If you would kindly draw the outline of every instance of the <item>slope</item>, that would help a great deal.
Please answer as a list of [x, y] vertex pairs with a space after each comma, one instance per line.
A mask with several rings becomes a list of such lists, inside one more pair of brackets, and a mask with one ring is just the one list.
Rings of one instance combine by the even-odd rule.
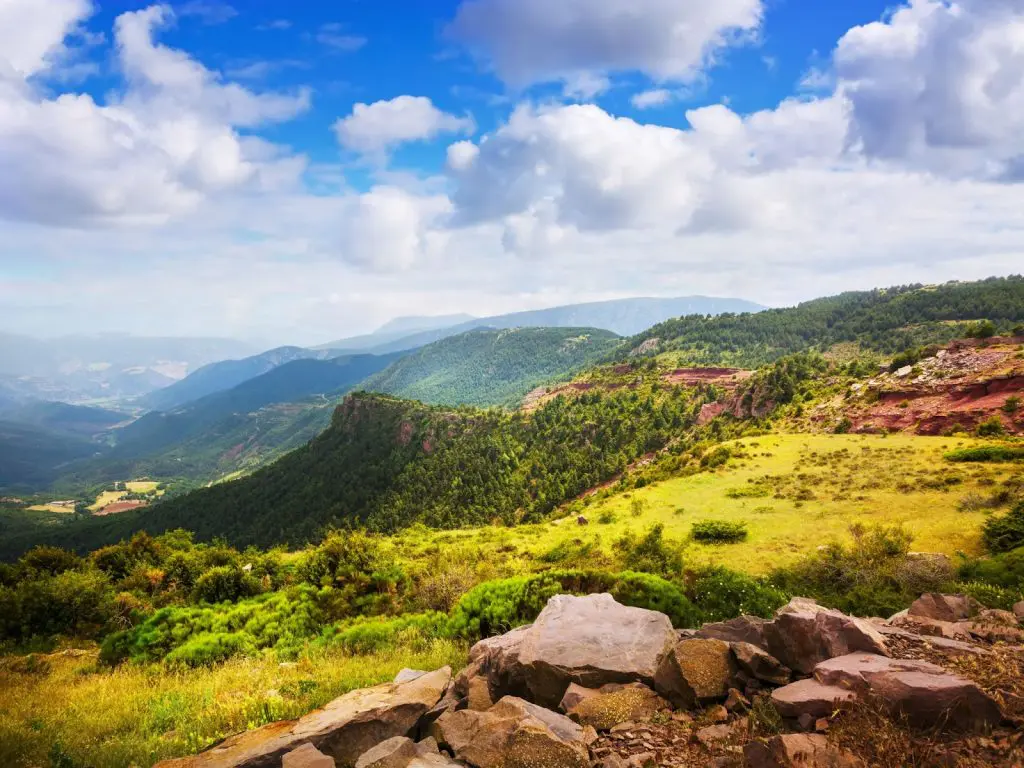
[[97, 447], [84, 438], [67, 434], [60, 434], [36, 425], [0, 420], [0, 489], [21, 492], [35, 490], [52, 482], [61, 467], [69, 462], [88, 456], [96, 451]]
[[676, 363], [755, 367], [794, 352], [810, 349], [825, 351], [837, 343], [855, 342], [867, 349], [890, 353], [929, 343], [946, 343], [968, 333], [968, 322], [986, 319], [994, 322], [998, 330], [1007, 331], [1024, 322], [1024, 277], [1014, 276], [966, 283], [954, 282], [936, 286], [913, 285], [844, 294], [813, 300], [794, 307], [743, 315], [728, 314], [716, 317], [688, 316], [663, 322], [632, 338], [626, 355], [671, 353]]
[[327, 360], [295, 360], [226, 391], [207, 396], [174, 411], [150, 413], [114, 433], [116, 445], [108, 454], [72, 468], [60, 479], [60, 487], [74, 489], [139, 475], [204, 483], [232, 473], [249, 470], [306, 442], [326, 426], [335, 402], [330, 396], [341, 394], [395, 360], [397, 356], [354, 355]]
[[[632, 335], [668, 318], [686, 314], [717, 314], [729, 312], [757, 312], [765, 308], [761, 305], [739, 299], [690, 296], [675, 298], [635, 298], [568, 305], [481, 318], [457, 325], [408, 335], [366, 350], [379, 353], [417, 348], [438, 340], [479, 328], [505, 329], [527, 327], [587, 327], [605, 329], [620, 335]], [[324, 346], [345, 348], [345, 340], [340, 340]]]
[[590, 328], [522, 328], [507, 330], [476, 330], [438, 341], [411, 353], [363, 384], [364, 389], [435, 404], [484, 406], [516, 403], [537, 384], [568, 375], [606, 354], [618, 343], [618, 337], [609, 332]]
[[8, 421], [38, 427], [43, 430], [86, 437], [92, 437], [130, 418], [127, 414], [112, 410], [47, 401], [32, 401], [16, 404], [0, 405], [0, 417]]
[[297, 347], [281, 347], [239, 360], [228, 360], [212, 363], [203, 367], [176, 383], [151, 393], [140, 400], [140, 404], [149, 409], [161, 411], [170, 410], [212, 394], [230, 389], [244, 382], [262, 375], [278, 367], [294, 361], [307, 359], [324, 360], [338, 354], [330, 350], [314, 350]]

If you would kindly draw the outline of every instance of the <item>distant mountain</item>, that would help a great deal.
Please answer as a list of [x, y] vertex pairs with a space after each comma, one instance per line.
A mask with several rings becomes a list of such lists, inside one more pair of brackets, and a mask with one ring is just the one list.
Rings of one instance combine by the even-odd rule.
[[226, 339], [206, 338], [152, 338], [121, 335], [75, 336], [47, 339], [0, 333], [0, 375], [7, 388], [22, 397], [79, 402], [137, 396], [180, 379], [193, 370], [213, 361], [250, 354], [253, 350], [246, 344]]
[[382, 326], [373, 333], [341, 339], [315, 349], [331, 349], [344, 350], [352, 352], [377, 350], [383, 346], [413, 334], [435, 331], [472, 322], [476, 318], [467, 314], [454, 314], [450, 315], [429, 317], [421, 316], [411, 316], [395, 318]]
[[149, 409], [161, 411], [171, 410], [214, 393], [225, 391], [291, 362], [305, 359], [324, 360], [338, 354], [332, 350], [315, 350], [291, 346], [285, 346], [238, 360], [225, 360], [206, 365], [183, 379], [164, 388], [153, 392], [140, 400], [139, 404]]
[[127, 414], [112, 410], [73, 405], [60, 402], [32, 401], [5, 405], [0, 404], [0, 417], [6, 421], [32, 426], [55, 433], [91, 438], [118, 424], [131, 419]]
[[[623, 336], [630, 336], [670, 318], [686, 315], [715, 315], [725, 313], [749, 313], [762, 311], [766, 307], [740, 299], [690, 296], [675, 298], [636, 298], [568, 305], [475, 319], [456, 325], [417, 332], [391, 340], [386, 340], [365, 349], [378, 354], [412, 349], [477, 328], [556, 327], [587, 327], [608, 330]], [[353, 341], [342, 339], [325, 346], [343, 349]]]
[[353, 355], [327, 360], [302, 359], [289, 362], [224, 392], [215, 393], [168, 412], [152, 412], [110, 434], [117, 443], [108, 453], [70, 468], [61, 478], [60, 486], [74, 488], [137, 476], [207, 482], [235, 472], [252, 469], [288, 450], [304, 444], [326, 426], [338, 398], [367, 377], [385, 368], [400, 356]]
[[434, 404], [487, 406], [518, 403], [526, 393], [541, 383], [568, 376], [607, 353], [617, 345], [619, 337], [608, 331], [591, 328], [518, 328], [501, 330], [477, 329], [432, 343], [409, 354], [361, 385], [363, 389]]
[[0, 420], [0, 489], [17, 492], [45, 487], [54, 480], [62, 466], [70, 462], [93, 454], [98, 448], [84, 438], [57, 433], [36, 425]]

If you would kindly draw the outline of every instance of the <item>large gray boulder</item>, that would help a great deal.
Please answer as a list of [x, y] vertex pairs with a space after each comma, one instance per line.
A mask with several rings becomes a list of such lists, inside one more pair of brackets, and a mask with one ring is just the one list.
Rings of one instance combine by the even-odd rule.
[[677, 707], [688, 709], [700, 704], [725, 698], [734, 672], [730, 643], [715, 639], [695, 639], [684, 639], [675, 645], [662, 661], [655, 677], [655, 690]]
[[586, 729], [564, 716], [509, 695], [485, 712], [466, 710], [444, 713], [433, 726], [434, 736], [440, 744], [451, 751], [457, 759], [477, 768], [529, 768], [534, 765], [549, 768], [590, 768], [589, 745], [596, 736], [592, 729]]
[[974, 682], [949, 672], [941, 667], [921, 660], [893, 659], [866, 653], [854, 653], [822, 662], [815, 669], [814, 676], [822, 684], [844, 688], [860, 695], [871, 695], [891, 711], [905, 716], [911, 725], [923, 728], [940, 727], [964, 730], [985, 731], [999, 724], [1003, 717], [999, 705]]
[[212, 749], [195, 756], [160, 762], [158, 768], [280, 768], [285, 755], [308, 743], [333, 759], [338, 768], [351, 768], [363, 753], [387, 739], [412, 733], [423, 715], [437, 703], [448, 688], [452, 676], [450, 668], [446, 667], [402, 683], [387, 683], [370, 688], [353, 691], [296, 720], [278, 722], [233, 736]]
[[773, 621], [765, 626], [767, 650], [788, 668], [804, 674], [810, 674], [819, 662], [855, 652], [865, 652], [887, 656], [888, 652], [884, 638], [870, 622], [818, 605], [815, 601], [804, 598], [795, 598], [778, 610]]
[[668, 617], [658, 612], [620, 605], [608, 593], [580, 597], [562, 595], [553, 597], [531, 627], [518, 631], [516, 637], [492, 644], [484, 649], [474, 648], [474, 661], [480, 661], [487, 671], [493, 698], [521, 692], [524, 698], [551, 709], [556, 709], [571, 682], [589, 688], [598, 688], [609, 683], [641, 682], [652, 687], [660, 664], [675, 643], [675, 634]]

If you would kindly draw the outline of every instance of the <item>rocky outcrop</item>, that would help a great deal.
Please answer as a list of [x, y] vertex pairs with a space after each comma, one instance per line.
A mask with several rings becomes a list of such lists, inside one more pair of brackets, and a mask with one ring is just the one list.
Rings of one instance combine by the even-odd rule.
[[947, 622], [955, 622], [970, 619], [979, 613], [984, 608], [978, 601], [968, 595], [949, 595], [937, 593], [925, 593], [908, 608], [908, 615]]
[[308, 743], [284, 755], [282, 762], [282, 768], [335, 768], [335, 763], [333, 759], [319, 751], [312, 744]]
[[434, 734], [439, 744], [452, 752], [457, 759], [477, 768], [527, 768], [531, 766], [548, 766], [552, 768], [589, 768], [590, 763], [588, 745], [596, 736], [568, 718], [518, 698], [507, 696], [486, 712], [467, 710], [446, 713], [434, 724]]
[[997, 725], [1003, 718], [998, 704], [975, 683], [926, 661], [906, 659], [891, 659], [867, 653], [855, 653], [821, 662], [814, 670], [815, 679], [824, 685], [840, 687], [877, 700], [890, 710], [906, 718], [912, 726], [924, 728], [939, 727], [983, 731]]
[[691, 708], [700, 703], [725, 698], [733, 673], [732, 656], [729, 644], [722, 640], [710, 639], [684, 639], [676, 644], [661, 662], [654, 679], [655, 690], [679, 708]]
[[780, 661], [793, 670], [805, 674], [811, 673], [819, 662], [858, 651], [886, 656], [888, 652], [884, 638], [870, 622], [822, 607], [812, 600], [795, 598], [777, 612], [774, 620], [765, 626], [767, 650]]
[[608, 593], [583, 597], [557, 596], [552, 598], [531, 627], [518, 631], [515, 638], [502, 644], [492, 644], [478, 654], [488, 675], [492, 698], [518, 693], [545, 707], [556, 708], [569, 685], [575, 683], [592, 689], [610, 683], [640, 682], [652, 685], [661, 662], [675, 643], [675, 634], [668, 618], [662, 613], [620, 605]]
[[441, 699], [451, 680], [451, 670], [447, 667], [403, 683], [389, 683], [349, 693], [297, 720], [274, 723], [230, 738], [212, 749], [193, 757], [161, 762], [159, 768], [279, 768], [285, 755], [309, 743], [331, 758], [339, 768], [353, 766], [363, 753], [391, 737], [407, 735], [415, 729], [421, 717]]
[[744, 615], [727, 621], [706, 624], [695, 632], [695, 637], [709, 639], [717, 639], [729, 642], [744, 642], [762, 648], [766, 646], [765, 627], [768, 622], [763, 618]]
[[734, 642], [729, 645], [737, 665], [745, 674], [757, 680], [774, 685], [785, 685], [789, 683], [792, 673], [790, 669], [784, 665], [780, 661], [757, 646], [747, 642]]

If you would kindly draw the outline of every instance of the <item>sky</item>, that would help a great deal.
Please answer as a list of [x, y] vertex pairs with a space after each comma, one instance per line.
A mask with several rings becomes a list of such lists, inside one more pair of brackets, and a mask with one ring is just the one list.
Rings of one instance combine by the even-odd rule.
[[314, 344], [369, 331], [398, 315], [468, 312], [479, 316], [584, 301], [636, 296], [710, 295], [740, 297], [779, 307], [844, 290], [1021, 273], [1024, 261], [1024, 0], [912, 0], [906, 2], [786, 0], [185, 0], [163, 4], [118, 0], [0, 0], [0, 331], [40, 335], [105, 332], [233, 337], [266, 343]]

